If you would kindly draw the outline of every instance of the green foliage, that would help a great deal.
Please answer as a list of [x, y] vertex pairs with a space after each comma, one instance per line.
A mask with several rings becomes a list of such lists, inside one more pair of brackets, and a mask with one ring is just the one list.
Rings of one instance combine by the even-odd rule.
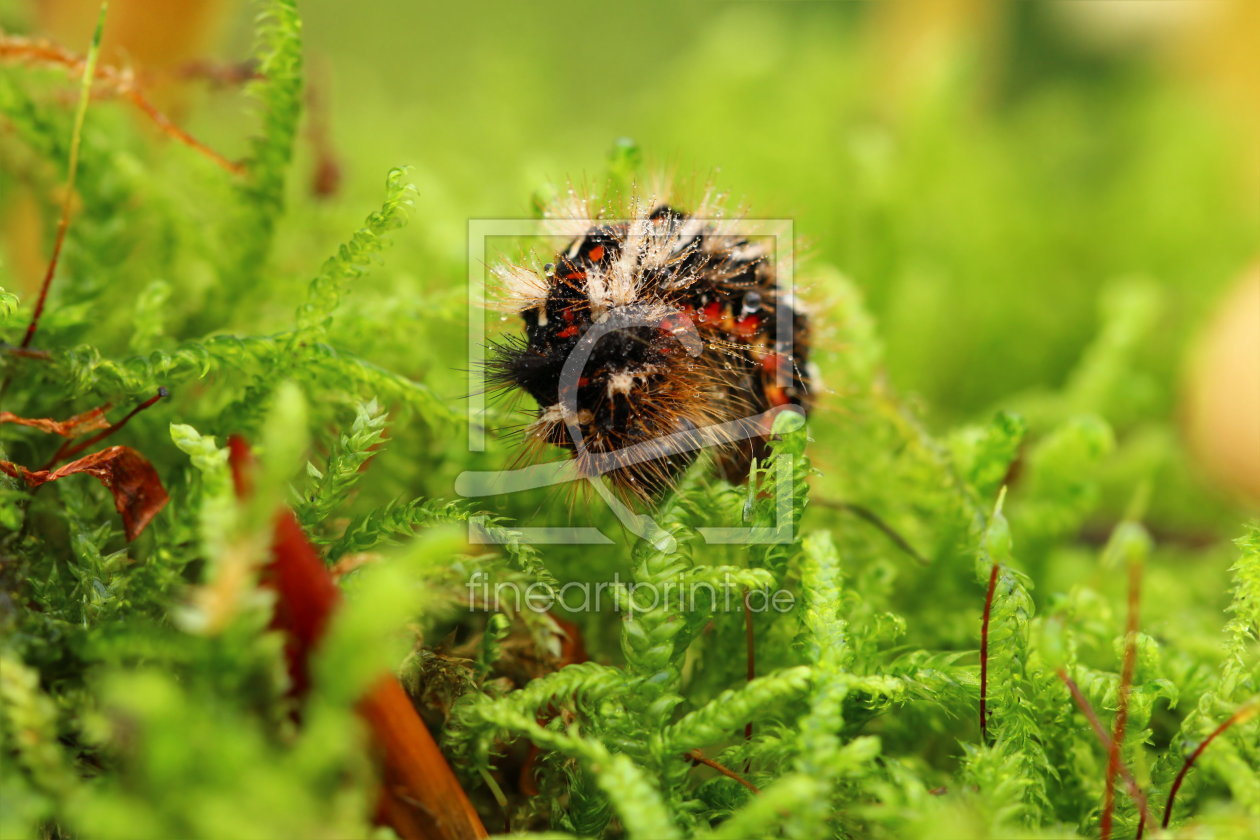
[[[1097, 112], [1083, 88], [1058, 86], [1015, 104], [998, 130], [949, 78], [887, 123], [859, 100], [855, 59], [808, 25], [822, 11], [704, 10], [704, 25], [660, 78], [696, 80], [688, 116], [659, 122], [647, 148], [724, 148], [751, 191], [803, 209], [798, 232], [821, 240], [818, 258], [798, 266], [800, 295], [810, 302], [820, 387], [807, 425], [784, 413], [747, 485], [728, 486], [700, 463], [648, 514], [661, 529], [648, 541], [623, 532], [599, 502], [556, 490], [469, 501], [455, 492], [461, 472], [506, 468], [517, 455], [510, 435], [490, 435], [485, 452], [466, 451], [466, 218], [489, 207], [513, 215], [538, 183], [582, 166], [517, 157], [509, 118], [490, 154], [432, 159], [366, 179], [339, 205], [300, 200], [303, 29], [294, 2], [274, 0], [258, 21], [257, 127], [240, 174], [227, 174], [179, 144], [156, 145], [117, 104], [94, 100], [84, 124], [76, 212], [33, 355], [11, 353], [34, 308], [33, 283], [15, 258], [0, 263], [3, 408], [23, 417], [65, 418], [110, 401], [112, 421], [163, 387], [171, 392], [106, 441], [135, 448], [152, 463], [171, 499], [138, 540], [127, 542], [107, 489], [79, 475], [32, 490], [0, 474], [0, 836], [42, 838], [376, 837], [377, 751], [354, 711], [365, 685], [394, 668], [488, 824], [550, 837], [836, 838], [1097, 836], [1107, 755], [1059, 676], [1070, 676], [1108, 729], [1120, 702], [1128, 566], [1142, 569], [1141, 621], [1122, 757], [1158, 812], [1183, 761], [1228, 716], [1260, 694], [1260, 525], [1238, 526], [1242, 511], [1196, 484], [1172, 421], [1189, 292], [1253, 243], [1247, 215], [1209, 212], [1223, 176], [1127, 142], [1115, 156], [1074, 148], [1057, 127], [1062, 112], [1123, 120], [1116, 137], [1146, 138], [1153, 113], [1192, 114], [1131, 78], [1135, 96]], [[0, 67], [0, 212], [37, 214], [51, 230], [73, 126], [64, 77], [37, 67]], [[281, 635], [270, 629], [276, 594], [260, 582], [275, 510], [287, 503], [337, 579], [342, 602], [312, 660], [310, 693], [294, 698]], [[1172, 822], [1174, 836], [1252, 837], [1260, 807], [1260, 720], [1251, 718], [1218, 737], [1186, 778]], [[845, 194], [793, 162], [725, 146], [725, 92], [756, 101], [761, 129], [796, 149], [795, 130], [835, 138], [816, 78], [844, 78], [843, 147], [826, 144]], [[349, 108], [377, 107], [376, 119], [345, 127], [355, 162], [406, 130], [406, 111], [357, 79]], [[31, 428], [1, 424], [0, 458], [38, 469], [62, 442]], [[602, 545], [532, 544], [528, 526], [594, 525], [610, 539]], [[239, 500], [228, 463], [229, 436], [244, 436], [257, 462], [252, 496]], [[618, 139], [606, 163], [609, 182], [625, 188], [644, 172], [639, 145]], [[991, 570], [996, 569], [986, 664], [987, 732], [979, 726], [981, 616]], [[508, 75], [490, 50], [484, 66], [530, 110], [535, 61]], [[558, 595], [550, 612], [484, 594], [473, 583]], [[539, 57], [529, 32], [555, 38], [544, 15], [498, 46]], [[1077, 156], [1119, 174], [1078, 184], [1058, 176]], [[611, 583], [599, 608], [570, 609], [566, 588]], [[1118, 786], [1117, 836], [1134, 834], [1140, 813]], [[792, 91], [766, 87], [762, 63], [794, 66]], [[594, 109], [547, 141], [566, 144], [607, 115]], [[1211, 148], [1211, 132], [1187, 118], [1177, 137]], [[710, 72], [728, 48], [739, 52], [733, 83]], [[1167, 192], [1178, 206], [1134, 212]], [[749, 545], [721, 541], [735, 528], [754, 536]], [[402, 26], [371, 34], [391, 44]]]
[[405, 224], [407, 212], [411, 206], [415, 188], [403, 180], [405, 172], [395, 169], [390, 172], [387, 181], [385, 202], [381, 208], [370, 215], [361, 229], [331, 257], [326, 261], [319, 274], [311, 283], [306, 302], [297, 311], [297, 328], [292, 339], [292, 347], [322, 337], [345, 292], [346, 284], [366, 274], [372, 258], [382, 251], [384, 234]]
[[334, 450], [330, 455], [323, 472], [312, 463], [307, 463], [308, 487], [295, 511], [302, 525], [309, 530], [326, 520], [335, 509], [344, 502], [358, 480], [362, 469], [375, 450], [382, 444], [387, 415], [372, 401], [356, 407], [356, 416], [349, 433], [338, 437]]
[[990, 683], [988, 731], [993, 744], [972, 751], [967, 769], [980, 792], [995, 824], [1009, 830], [1018, 821], [1036, 822], [1033, 815], [1049, 812], [1050, 801], [1047, 789], [1055, 770], [1048, 758], [1042, 732], [1042, 723], [1036, 711], [1040, 707], [1052, 710], [1062, 701], [1059, 692], [1054, 692], [1053, 677], [1037, 670], [1031, 660], [1031, 624], [1035, 607], [1025, 578], [1012, 568], [1012, 535], [999, 501], [978, 546], [977, 581], [983, 586], [993, 565], [999, 571], [991, 610], [988, 664], [994, 677]]
[[1232, 617], [1225, 628], [1229, 638], [1229, 655], [1227, 666], [1232, 677], [1244, 679], [1248, 673], [1248, 654], [1260, 639], [1260, 525], [1252, 524], [1245, 535], [1236, 541], [1241, 551], [1240, 557], [1231, 569], [1233, 577], [1233, 595], [1228, 610]]
[[232, 268], [251, 278], [261, 277], [276, 225], [283, 209], [286, 178], [292, 157], [303, 104], [303, 65], [300, 18], [294, 0], [270, 0], [260, 16], [258, 30], [259, 80], [252, 85], [252, 91], [258, 102], [262, 119], [261, 131], [251, 140], [249, 156], [245, 163], [245, 177], [240, 184], [240, 220], [232, 227], [237, 241], [229, 243], [239, 255]]
[[322, 689], [322, 699], [341, 708], [350, 708], [380, 675], [401, 661], [405, 638], [398, 632], [405, 622], [428, 608], [434, 592], [428, 588], [457, 549], [455, 535], [434, 528], [390, 561], [367, 570], [357, 577], [349, 591], [352, 596], [347, 606], [336, 614], [332, 628], [321, 645], [314, 669], [316, 682]]
[[[1232, 599], [1227, 609], [1231, 617], [1224, 627], [1226, 655], [1176, 732], [1167, 754], [1161, 757], [1152, 774], [1159, 789], [1167, 789], [1183, 761], [1209, 733], [1245, 703], [1252, 702], [1260, 695], [1260, 668], [1256, 667], [1260, 636], [1260, 525], [1253, 523], [1237, 542], [1241, 554], [1231, 570], [1233, 576]], [[1260, 812], [1260, 776], [1255, 769], [1260, 761], [1260, 727], [1254, 720], [1235, 727], [1213, 742], [1211, 749], [1196, 762], [1196, 770], [1177, 799], [1179, 814], [1185, 814], [1192, 797], [1200, 795], [1203, 774], [1213, 777], [1216, 783], [1225, 785], [1247, 814]]]

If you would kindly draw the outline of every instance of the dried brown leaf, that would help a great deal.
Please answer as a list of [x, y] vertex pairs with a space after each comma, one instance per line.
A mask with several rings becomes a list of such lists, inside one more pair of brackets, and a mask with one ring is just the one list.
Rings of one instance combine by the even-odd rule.
[[104, 414], [110, 408], [109, 403], [60, 421], [49, 418], [24, 418], [7, 411], [0, 411], [0, 424], [9, 423], [35, 428], [45, 432], [71, 438], [90, 432], [108, 428], [109, 423]]
[[0, 471], [23, 481], [32, 489], [67, 476], [83, 473], [91, 475], [100, 481], [113, 495], [116, 508], [122, 518], [127, 539], [134, 540], [168, 501], [168, 496], [152, 464], [137, 451], [127, 446], [112, 446], [70, 462], [54, 470], [32, 470], [9, 461], [0, 461]]

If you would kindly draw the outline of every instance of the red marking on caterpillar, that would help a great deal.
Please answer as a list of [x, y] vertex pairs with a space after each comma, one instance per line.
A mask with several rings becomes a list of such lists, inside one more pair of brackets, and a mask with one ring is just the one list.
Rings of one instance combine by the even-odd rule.
[[760, 328], [761, 320], [757, 315], [747, 315], [735, 321], [733, 327], [733, 331], [738, 335], [745, 338], [750, 338], [756, 334]]

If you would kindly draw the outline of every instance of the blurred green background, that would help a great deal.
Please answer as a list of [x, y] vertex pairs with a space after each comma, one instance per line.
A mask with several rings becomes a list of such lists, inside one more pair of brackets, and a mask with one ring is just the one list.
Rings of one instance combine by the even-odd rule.
[[[1159, 346], [1149, 348], [1159, 375], [1173, 377], [1186, 333], [1256, 253], [1260, 216], [1254, 177], [1255, 148], [1202, 81], [1201, 68], [1177, 50], [1229, 13], [1229, 3], [991, 3], [649, 3], [363, 4], [351, 13], [340, 2], [304, 4], [313, 82], [326, 88], [333, 139], [346, 160], [346, 198], [356, 207], [371, 206], [385, 168], [410, 163], [421, 192], [419, 222], [408, 231], [454, 262], [461, 261], [465, 218], [526, 215], [530, 196], [546, 181], [600, 179], [608, 150], [618, 137], [634, 138], [650, 161], [686, 176], [711, 174], [755, 215], [793, 217], [814, 261], [834, 264], [859, 284], [884, 326], [892, 378], [948, 413], [971, 413], [1020, 388], [1060, 383], [1097, 327], [1098, 290], [1121, 275], [1147, 275], [1169, 292]], [[451, 279], [450, 266], [412, 269]]]
[[[452, 311], [463, 296], [467, 218], [527, 216], [533, 195], [565, 180], [598, 184], [615, 141], [629, 137], [642, 149], [648, 171], [665, 168], [686, 179], [710, 177], [755, 216], [791, 216], [805, 244], [804, 295], [817, 309], [821, 351], [844, 352], [828, 340], [829, 292], [809, 279], [830, 265], [858, 284], [880, 324], [891, 382], [924, 398], [935, 425], [987, 415], [999, 404], [1028, 409], [1011, 396], [1063, 386], [1101, 325], [1104, 289], [1137, 284], [1153, 299], [1153, 323], [1133, 351], [1143, 381], [1105, 405], [1079, 406], [1102, 413], [1122, 434], [1145, 419], [1165, 423], [1176, 416], [1188, 343], [1220, 298], [1256, 258], [1260, 213], [1260, 63], [1250, 42], [1260, 23], [1249, 0], [1097, 0], [1061, 3], [942, 0], [938, 2], [444, 3], [302, 3], [313, 105], [291, 192], [295, 212], [282, 229], [277, 264], [300, 275], [378, 201], [385, 170], [406, 163], [419, 190], [418, 215], [373, 283], [414, 297], [418, 341], [460, 341], [461, 323], [425, 314]], [[133, 41], [121, 55], [151, 72], [155, 85], [194, 58], [229, 63], [249, 54], [253, 6], [220, 0], [166, 4], [116, 0], [108, 31]], [[245, 153], [240, 98], [236, 89], [185, 81], [158, 92], [183, 125], [232, 158]], [[95, 4], [84, 0], [13, 4], [0, 22], [84, 45]], [[449, 367], [412, 370], [454, 401], [464, 393], [462, 359]], [[341, 175], [335, 195], [312, 196], [313, 173], [323, 159]], [[269, 311], [246, 310], [240, 329], [268, 322]], [[187, 162], [187, 152], [167, 143], [160, 154]], [[277, 295], [276, 319], [287, 317], [289, 300]]]

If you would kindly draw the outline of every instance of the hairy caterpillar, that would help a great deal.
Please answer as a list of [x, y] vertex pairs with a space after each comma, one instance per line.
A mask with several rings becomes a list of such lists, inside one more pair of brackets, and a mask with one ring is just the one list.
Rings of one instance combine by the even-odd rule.
[[779, 283], [771, 243], [741, 232], [740, 220], [725, 220], [707, 199], [690, 215], [663, 201], [634, 199], [624, 215], [589, 211], [588, 202], [570, 191], [571, 202], [548, 210], [546, 215], [565, 243], [552, 262], [539, 269], [506, 262], [493, 269], [507, 306], [522, 318], [526, 332], [496, 342], [488, 367], [494, 387], [524, 390], [538, 403], [526, 438], [572, 450], [580, 475], [607, 475], [623, 494], [648, 501], [666, 491], [703, 448], [715, 448], [717, 469], [732, 483], [745, 481], [752, 459], [764, 457], [772, 412], [786, 406], [809, 407], [808, 322]]

